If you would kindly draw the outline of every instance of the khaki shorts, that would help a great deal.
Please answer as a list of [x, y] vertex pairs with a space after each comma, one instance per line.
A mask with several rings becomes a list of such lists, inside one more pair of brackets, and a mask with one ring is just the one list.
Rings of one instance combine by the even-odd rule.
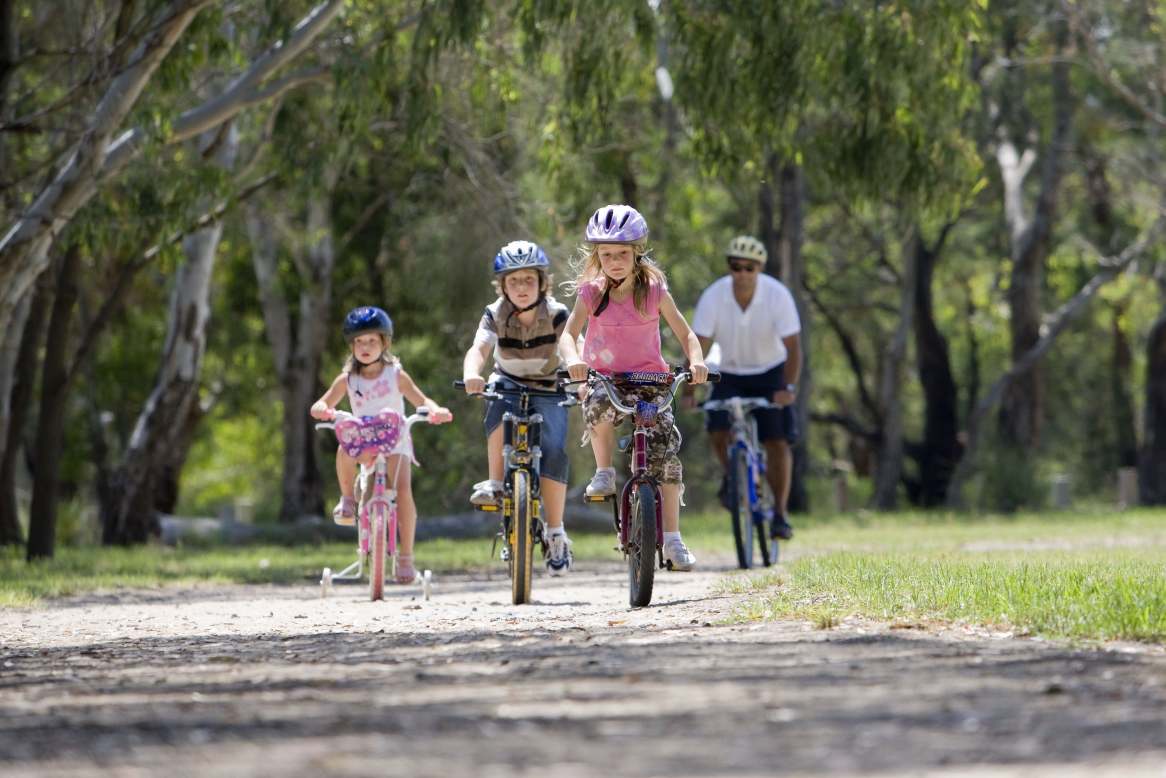
[[[682, 484], [683, 470], [678, 455], [681, 442], [680, 432], [676, 429], [672, 409], [668, 408], [657, 415], [655, 425], [648, 428], [648, 471], [662, 484]], [[603, 388], [593, 385], [583, 404], [583, 411], [588, 430], [583, 439], [584, 445], [588, 441], [590, 428], [601, 422], [610, 422], [617, 428], [626, 420], [631, 420], [631, 415], [615, 410]], [[626, 405], [633, 405], [637, 399], [661, 404], [668, 400], [669, 387], [645, 385], [630, 385], [618, 389], [621, 400]]]

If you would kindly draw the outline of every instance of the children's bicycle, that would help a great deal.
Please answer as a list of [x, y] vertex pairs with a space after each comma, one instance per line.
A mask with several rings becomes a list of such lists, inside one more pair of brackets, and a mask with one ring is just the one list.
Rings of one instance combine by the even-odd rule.
[[[343, 451], [355, 459], [375, 451], [376, 457], [371, 466], [362, 464], [356, 480], [356, 490], [358, 505], [358, 530], [357, 559], [337, 574], [325, 566], [320, 582], [322, 596], [327, 596], [335, 582], [359, 582], [363, 577], [366, 561], [369, 569], [369, 591], [372, 602], [383, 599], [387, 558], [392, 560], [391, 574], [395, 577], [397, 570], [397, 516], [396, 489], [388, 487], [387, 470], [387, 457], [413, 425], [428, 418], [428, 408], [419, 408], [406, 419], [393, 410], [384, 410], [374, 416], [359, 417], [341, 410], [335, 411], [334, 422], [316, 424], [316, 429], [332, 429]], [[419, 577], [425, 600], [430, 598], [432, 576], [431, 570], [425, 570]], [[370, 475], [372, 480], [371, 491], [368, 483]]]
[[[534, 548], [539, 546], [543, 557], [547, 557], [548, 549], [540, 495], [541, 426], [544, 420], [540, 413], [531, 413], [530, 402], [531, 397], [556, 397], [562, 400], [559, 404], [565, 406], [576, 404], [574, 398], [567, 397], [562, 391], [542, 391], [517, 384], [516, 390], [493, 382], [486, 386], [486, 391], [470, 395], [488, 400], [500, 400], [507, 396], [518, 398], [518, 412], [507, 411], [502, 417], [504, 478], [501, 504], [476, 506], [480, 511], [500, 513], [501, 527], [491, 551], [492, 558], [499, 537], [503, 539], [502, 559], [507, 562], [512, 589], [512, 603], [516, 604], [530, 603]], [[464, 389], [464, 381], [456, 380], [453, 386]]]
[[748, 569], [754, 565], [754, 537], [760, 552], [763, 565], [768, 566], [778, 560], [778, 542], [774, 537], [771, 548], [767, 542], [765, 522], [773, 517], [774, 498], [765, 475], [767, 465], [764, 447], [758, 441], [757, 422], [752, 410], [777, 408], [766, 398], [732, 397], [723, 399], [705, 401], [701, 407], [706, 411], [728, 411], [732, 421], [732, 440], [728, 449], [728, 486], [729, 508], [739, 568]]
[[[588, 381], [606, 393], [613, 407], [618, 411], [632, 416], [634, 425], [631, 441], [630, 477], [624, 484], [617, 500], [614, 496], [586, 497], [589, 502], [612, 502], [614, 523], [621, 552], [628, 564], [629, 600], [631, 607], [644, 607], [651, 602], [655, 569], [666, 566], [663, 554], [662, 500], [659, 483], [648, 471], [648, 430], [656, 424], [658, 414], [671, 406], [678, 388], [692, 376], [686, 368], [677, 368], [674, 373], [636, 372], [608, 376], [592, 369], [588, 370]], [[644, 385], [669, 386], [669, 398], [662, 404], [637, 399], [634, 405], [625, 404], [621, 396], [621, 388]], [[710, 382], [719, 381], [720, 375], [711, 371], [707, 377]], [[620, 440], [620, 449], [625, 450], [628, 442]]]

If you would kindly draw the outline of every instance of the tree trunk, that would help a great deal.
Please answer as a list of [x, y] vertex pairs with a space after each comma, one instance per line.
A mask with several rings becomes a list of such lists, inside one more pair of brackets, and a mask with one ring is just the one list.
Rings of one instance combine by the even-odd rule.
[[80, 253], [79, 247], [74, 245], [67, 250], [59, 268], [57, 290], [53, 304], [43, 363], [40, 406], [34, 454], [35, 458], [33, 489], [30, 512], [27, 559], [52, 558], [54, 554], [61, 454], [65, 425], [70, 348], [69, 335], [70, 325], [79, 290], [76, 282]]
[[[1052, 136], [1044, 151], [1039, 195], [1031, 219], [1025, 214], [1023, 203], [1024, 180], [1035, 159], [1035, 151], [1028, 149], [1021, 156], [1010, 141], [1001, 142], [997, 153], [1005, 188], [1005, 215], [1011, 237], [1012, 272], [1007, 296], [1010, 314], [1011, 359], [1014, 365], [1040, 341], [1042, 312], [1041, 299], [1045, 262], [1050, 252], [1062, 167], [1061, 161], [1068, 144], [1072, 114], [1068, 60], [1058, 57], [1051, 66], [1053, 121]], [[1023, 452], [1032, 451], [1039, 442], [1043, 409], [1044, 389], [1042, 372], [1038, 366], [1017, 376], [1008, 386], [1001, 403], [999, 421], [1005, 445]], [[1058, 54], [1064, 50], [1067, 36], [1066, 24], [1061, 19], [1056, 30]]]
[[1111, 372], [1111, 410], [1110, 421], [1113, 429], [1116, 460], [1114, 464], [1117, 468], [1136, 467], [1138, 459], [1138, 446], [1134, 404], [1129, 389], [1133, 384], [1133, 359], [1128, 334], [1124, 327], [1125, 319], [1125, 306], [1114, 306], [1112, 321], [1113, 347], [1113, 368]]
[[308, 201], [307, 233], [316, 239], [297, 259], [296, 266], [299, 276], [298, 314], [294, 330], [289, 307], [279, 284], [277, 265], [277, 245], [269, 222], [258, 207], [249, 208], [247, 222], [252, 244], [252, 253], [267, 332], [279, 381], [283, 411], [282, 428], [284, 451], [280, 515], [281, 521], [294, 521], [304, 515], [323, 515], [323, 483], [316, 458], [316, 434], [307, 410], [320, 391], [320, 357], [326, 345], [335, 258], [331, 212], [331, 193], [337, 177], [333, 168], [324, 175], [326, 185]]
[[24, 540], [20, 525], [16, 492], [16, 473], [22, 451], [21, 439], [24, 428], [23, 420], [30, 410], [44, 324], [52, 293], [47, 280], [42, 278], [38, 283], [33, 295], [27, 297], [24, 307], [27, 318], [22, 317], [23, 336], [19, 340], [15, 361], [10, 369], [5, 364], [0, 370], [6, 370], [11, 383], [3, 396], [14, 410], [13, 421], [6, 426], [6, 439], [0, 441], [3, 447], [0, 451], [0, 545], [12, 545], [23, 544]]
[[916, 241], [916, 276], [914, 288], [914, 336], [919, 377], [924, 397], [924, 431], [922, 444], [916, 457], [920, 476], [915, 501], [924, 508], [944, 504], [948, 485], [962, 449], [958, 439], [958, 390], [952, 373], [947, 340], [936, 325], [933, 304], [933, 278], [946, 235], [951, 225], [947, 225], [933, 248], [928, 248], [922, 239]]
[[900, 320], [884, 359], [879, 392], [883, 423], [875, 476], [874, 492], [871, 500], [874, 507], [881, 510], [894, 510], [897, 506], [898, 488], [902, 475], [904, 445], [901, 391], [909, 341], [913, 326], [916, 292], [917, 262], [921, 253], [917, 245], [920, 237], [913, 232], [904, 245], [900, 297]]
[[1144, 417], [1143, 442], [1139, 466], [1139, 502], [1144, 505], [1166, 505], [1166, 314], [1162, 314], [1149, 332], [1146, 355], [1147, 359], [1146, 393]]
[[780, 278], [792, 293], [800, 318], [801, 371], [795, 411], [800, 435], [798, 442], [793, 446], [793, 464], [788, 507], [791, 512], [808, 512], [810, 508], [806, 482], [810, 460], [809, 437], [809, 404], [813, 389], [810, 307], [807, 303], [804, 288], [804, 214], [805, 184], [803, 171], [799, 165], [787, 161], [780, 169], [781, 195], [781, 220], [778, 254], [780, 261]]

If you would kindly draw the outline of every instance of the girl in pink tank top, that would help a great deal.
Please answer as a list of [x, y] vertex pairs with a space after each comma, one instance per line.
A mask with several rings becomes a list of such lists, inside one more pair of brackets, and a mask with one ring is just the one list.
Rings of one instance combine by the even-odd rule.
[[[577, 292], [575, 304], [559, 342], [561, 358], [575, 381], [585, 379], [588, 367], [608, 375], [626, 372], [670, 372], [661, 352], [660, 319], [664, 319], [682, 345], [696, 384], [707, 378], [701, 346], [668, 291], [665, 275], [647, 253], [647, 226], [639, 212], [627, 205], [609, 205], [599, 209], [589, 222], [574, 287]], [[679, 515], [683, 485], [678, 436], [670, 408], [660, 413], [655, 426], [648, 433], [649, 469], [661, 486], [665, 557], [676, 570], [691, 570], [696, 560], [680, 538]], [[616, 493], [613, 460], [616, 426], [627, 418], [616, 411], [603, 391], [588, 391], [583, 407], [597, 471], [586, 491], [589, 496], [608, 496]], [[631, 391], [646, 401], [668, 391], [668, 386], [639, 386]], [[577, 349], [577, 340], [586, 325], [582, 356]]]

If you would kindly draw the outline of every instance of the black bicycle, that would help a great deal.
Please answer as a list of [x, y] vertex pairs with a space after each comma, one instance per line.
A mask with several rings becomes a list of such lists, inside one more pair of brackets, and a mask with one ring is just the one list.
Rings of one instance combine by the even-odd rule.
[[[495, 539], [495, 549], [498, 537], [504, 539], [503, 560], [507, 562], [512, 588], [512, 603], [521, 604], [530, 602], [534, 549], [539, 546], [545, 558], [548, 551], [540, 494], [541, 426], [543, 421], [542, 413], [531, 413], [530, 398], [536, 396], [558, 397], [564, 407], [576, 404], [576, 400], [561, 391], [543, 391], [519, 385], [513, 388], [493, 382], [486, 385], [486, 391], [470, 395], [488, 400], [500, 400], [507, 396], [518, 398], [518, 411], [508, 411], [502, 416], [504, 478], [501, 505], [478, 505], [477, 510], [500, 513], [501, 527]], [[461, 390], [465, 387], [464, 380], [456, 380], [453, 385]]]

